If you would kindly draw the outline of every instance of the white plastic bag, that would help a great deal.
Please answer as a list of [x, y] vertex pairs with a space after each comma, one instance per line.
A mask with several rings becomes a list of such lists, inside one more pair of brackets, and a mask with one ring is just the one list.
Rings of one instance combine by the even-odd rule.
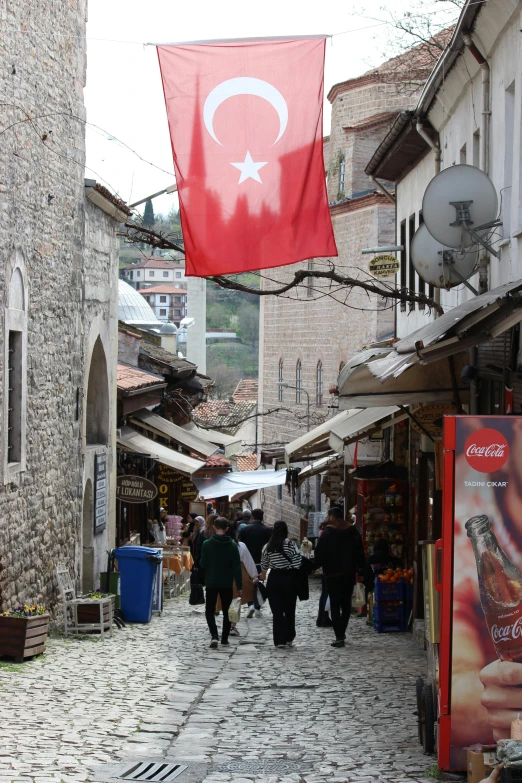
[[366, 605], [366, 601], [364, 585], [359, 582], [354, 585], [352, 596], [352, 606], [354, 609], [358, 609]]
[[233, 599], [230, 605], [228, 612], [228, 617], [230, 622], [236, 624], [240, 621], [241, 613], [241, 597], [236, 597], [238, 598]]
[[325, 612], [330, 612], [330, 597], [328, 596], [325, 604], [324, 611]]

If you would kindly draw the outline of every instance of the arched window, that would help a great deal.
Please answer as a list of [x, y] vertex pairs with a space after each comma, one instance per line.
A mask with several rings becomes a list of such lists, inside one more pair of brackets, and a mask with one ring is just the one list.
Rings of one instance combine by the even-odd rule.
[[320, 408], [323, 404], [323, 366], [321, 361], [318, 361], [316, 371], [316, 406]]
[[284, 379], [283, 358], [279, 359], [278, 372], [278, 402], [282, 402], [284, 398], [284, 392], [283, 385]]
[[300, 358], [296, 365], [296, 384], [295, 382], [296, 390], [296, 403], [299, 404], [302, 402], [302, 364]]
[[98, 337], [94, 346], [90, 365], [87, 395], [86, 418], [86, 445], [103, 444], [108, 444], [109, 428], [109, 394], [107, 364], [104, 349], [100, 338]]
[[8, 289], [8, 306], [5, 311], [5, 347], [4, 362], [6, 385], [6, 393], [4, 397], [3, 419], [5, 435], [3, 445], [4, 483], [8, 483], [12, 475], [25, 470], [26, 440], [26, 375], [27, 353], [27, 297], [23, 269], [17, 264], [13, 270]]
[[345, 181], [346, 167], [344, 155], [340, 160], [339, 165], [339, 194], [345, 195]]

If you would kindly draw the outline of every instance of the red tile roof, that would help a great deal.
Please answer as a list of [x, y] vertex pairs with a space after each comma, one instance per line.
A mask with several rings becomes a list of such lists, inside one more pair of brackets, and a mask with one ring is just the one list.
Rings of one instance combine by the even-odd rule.
[[258, 399], [258, 380], [241, 379], [239, 382], [233, 394], [233, 398], [234, 402], [248, 401], [257, 403]]
[[163, 284], [149, 287], [143, 287], [137, 290], [142, 295], [150, 293], [156, 294], [174, 294], [187, 295], [187, 290], [178, 288], [176, 286], [167, 284]]
[[398, 83], [412, 80], [419, 81], [426, 80], [432, 71], [436, 62], [438, 49], [442, 55], [442, 50], [448, 42], [454, 27], [442, 31], [433, 37], [434, 43], [426, 42], [414, 47], [400, 55], [389, 60], [359, 76], [333, 85], [328, 93], [327, 97], [330, 102], [334, 101], [336, 97], [352, 89], [373, 83], [392, 82]]
[[118, 362], [117, 369], [117, 388], [123, 391], [129, 391], [152, 386], [156, 386], [160, 384], [166, 385], [163, 376], [157, 375], [147, 372], [135, 367]]
[[256, 453], [245, 453], [237, 455], [237, 467], [238, 471], [249, 471], [256, 470], [258, 466], [258, 459]]
[[253, 401], [244, 401], [236, 403], [223, 400], [212, 400], [200, 403], [194, 410], [193, 414], [196, 424], [224, 431], [231, 434], [235, 434], [242, 424], [245, 419], [252, 415], [257, 403]]

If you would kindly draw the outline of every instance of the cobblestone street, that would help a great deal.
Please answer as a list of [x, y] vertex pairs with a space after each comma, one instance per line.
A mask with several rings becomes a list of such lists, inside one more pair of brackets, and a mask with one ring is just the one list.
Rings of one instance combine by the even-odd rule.
[[108, 781], [127, 763], [138, 760], [169, 760], [189, 765], [179, 778], [180, 783], [239, 783], [253, 780], [274, 783], [340, 783], [344, 781], [428, 781], [423, 774], [434, 763], [418, 746], [415, 710], [415, 678], [425, 673], [425, 659], [408, 634], [378, 635], [360, 619], [351, 621], [346, 649], [331, 649], [332, 630], [315, 628], [318, 592], [314, 585], [310, 601], [298, 605], [298, 635], [294, 649], [278, 650], [272, 646], [270, 613], [240, 623], [241, 638], [231, 638], [231, 648], [208, 649], [209, 638], [201, 608], [189, 607], [187, 596], [167, 602], [163, 615], [146, 626], [129, 626], [104, 642], [88, 638], [49, 641], [46, 655], [21, 665], [0, 663], [0, 782]]

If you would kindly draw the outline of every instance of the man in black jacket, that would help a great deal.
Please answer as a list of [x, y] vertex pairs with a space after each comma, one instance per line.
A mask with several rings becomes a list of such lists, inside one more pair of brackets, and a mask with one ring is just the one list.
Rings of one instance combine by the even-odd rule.
[[330, 602], [331, 616], [336, 639], [332, 644], [333, 647], [344, 647], [347, 628], [350, 616], [353, 588], [355, 584], [357, 571], [363, 569], [365, 564], [364, 551], [361, 536], [354, 525], [348, 525], [344, 520], [343, 510], [333, 506], [329, 511], [327, 521], [327, 526], [318, 540], [315, 551], [314, 565], [322, 568], [326, 580]]
[[[264, 514], [262, 509], [254, 509], [251, 514], [253, 520], [242, 528], [238, 535], [238, 539], [245, 544], [253, 559], [259, 573], [261, 573], [261, 557], [263, 548], [268, 542], [271, 537], [272, 529], [264, 524], [263, 520]], [[256, 600], [255, 605], [250, 603], [246, 618], [252, 618], [254, 614], [254, 609], [260, 616], [260, 609]]]

